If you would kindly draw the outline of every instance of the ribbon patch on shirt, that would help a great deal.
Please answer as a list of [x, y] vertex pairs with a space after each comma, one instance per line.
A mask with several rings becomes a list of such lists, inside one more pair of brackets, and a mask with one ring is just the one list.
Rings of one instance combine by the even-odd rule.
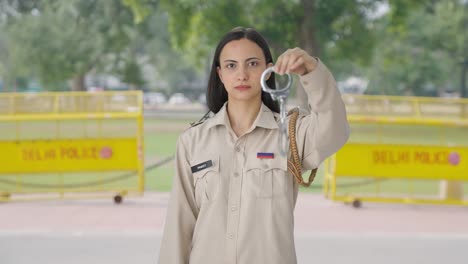
[[260, 159], [273, 159], [274, 157], [274, 153], [264, 152], [258, 152], [257, 154], [257, 158]]
[[208, 161], [201, 163], [191, 167], [192, 174], [193, 173], [194, 173], [202, 170], [213, 166], [213, 164], [212, 160], [208, 160]]

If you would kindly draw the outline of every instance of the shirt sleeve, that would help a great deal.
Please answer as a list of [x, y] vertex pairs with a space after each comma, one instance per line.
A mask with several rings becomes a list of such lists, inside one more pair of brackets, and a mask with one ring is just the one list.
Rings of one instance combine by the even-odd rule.
[[325, 159], [333, 154], [341, 148], [346, 142], [349, 136], [349, 126], [347, 121], [346, 110], [335, 80], [331, 73], [321, 61], [318, 59], [316, 67], [312, 72], [300, 77], [300, 81], [308, 97], [308, 103], [311, 110], [310, 114], [301, 114], [298, 119], [296, 130], [296, 137], [298, 148], [302, 161], [302, 166], [304, 170], [310, 170], [318, 167]]
[[191, 171], [188, 157], [182, 135], [177, 142], [175, 162], [175, 172], [172, 189], [170, 197], [159, 255], [159, 264], [184, 264], [189, 263], [189, 259], [192, 246], [192, 239], [194, 228], [198, 214], [198, 209], [195, 203], [193, 177]]

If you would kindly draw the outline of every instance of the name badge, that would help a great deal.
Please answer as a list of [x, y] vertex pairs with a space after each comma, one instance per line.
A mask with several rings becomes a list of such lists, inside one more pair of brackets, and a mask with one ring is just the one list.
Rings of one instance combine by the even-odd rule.
[[212, 160], [209, 160], [191, 167], [192, 174], [193, 173], [195, 173], [205, 169], [213, 166], [213, 164]]

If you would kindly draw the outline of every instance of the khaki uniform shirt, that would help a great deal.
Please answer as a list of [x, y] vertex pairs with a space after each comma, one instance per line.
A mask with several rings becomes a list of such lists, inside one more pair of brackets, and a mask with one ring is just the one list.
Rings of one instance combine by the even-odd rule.
[[[293, 212], [299, 187], [294, 178], [287, 170], [287, 159], [279, 154], [279, 115], [262, 104], [259, 114], [248, 132], [238, 138], [231, 128], [225, 105], [217, 114], [202, 124], [189, 129], [182, 134], [178, 140], [175, 165], [176, 171], [166, 219], [159, 260], [159, 264], [219, 264], [223, 263], [236, 264], [289, 264], [296, 263], [294, 240], [294, 221]], [[346, 142], [349, 132], [345, 108], [333, 77], [324, 64], [319, 61], [315, 70], [299, 78], [307, 94], [311, 110], [310, 114], [300, 116], [297, 121], [296, 138], [303, 169], [308, 170], [318, 167], [322, 161], [335, 152]], [[273, 153], [274, 157], [270, 159], [256, 158], [259, 152]]]

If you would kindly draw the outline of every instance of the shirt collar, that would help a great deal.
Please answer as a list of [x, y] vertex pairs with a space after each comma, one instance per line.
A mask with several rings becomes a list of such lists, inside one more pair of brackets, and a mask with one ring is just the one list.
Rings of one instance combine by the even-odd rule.
[[[275, 129], [279, 127], [275, 118], [275, 113], [266, 106], [262, 102], [260, 110], [258, 115], [252, 126], [253, 128], [257, 127], [261, 127], [269, 129]], [[207, 124], [209, 128], [219, 125], [225, 125], [226, 127], [230, 127], [229, 117], [227, 111], [227, 101], [220, 110], [215, 115], [215, 116], [209, 119], [209, 123]]]

